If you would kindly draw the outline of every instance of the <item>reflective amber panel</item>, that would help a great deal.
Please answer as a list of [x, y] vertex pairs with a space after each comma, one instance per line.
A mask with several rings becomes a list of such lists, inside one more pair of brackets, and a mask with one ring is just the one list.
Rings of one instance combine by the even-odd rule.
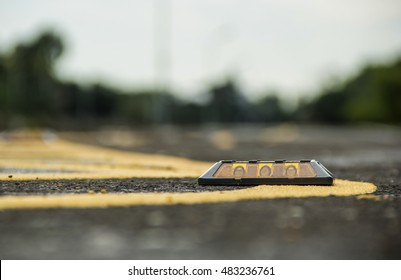
[[316, 173], [314, 169], [313, 168], [310, 163], [300, 163], [299, 166], [298, 170], [299, 174], [299, 177], [315, 177], [316, 175]]
[[216, 177], [228, 178], [232, 178], [233, 176], [233, 164], [223, 163], [213, 176]]
[[297, 177], [307, 178], [316, 177], [316, 173], [313, 168], [309, 162], [304, 162], [268, 163], [269, 162], [251, 163], [238, 162], [234, 163], [223, 163], [213, 176], [221, 178], [233, 178], [237, 179], [246, 178], [299, 178]]
[[254, 178], [258, 176], [258, 166], [257, 164], [253, 164], [249, 163], [248, 165], [247, 163], [247, 177], [252, 178]]
[[272, 164], [258, 164], [258, 177], [267, 178], [272, 176], [273, 172], [273, 168]]
[[286, 177], [284, 176], [285, 172], [285, 168], [284, 164], [280, 163], [277, 163], [273, 164], [273, 173], [272, 177]]

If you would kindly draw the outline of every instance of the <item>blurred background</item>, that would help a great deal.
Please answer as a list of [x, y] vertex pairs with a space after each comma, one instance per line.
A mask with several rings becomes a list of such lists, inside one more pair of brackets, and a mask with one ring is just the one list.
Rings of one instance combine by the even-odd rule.
[[[262, 159], [266, 160], [315, 158], [324, 164], [337, 178], [371, 182], [379, 187], [375, 194], [361, 199], [354, 197], [323, 197], [249, 201], [230, 203], [71, 210], [0, 211], [0, 253], [9, 258], [105, 258], [128, 259], [133, 258], [180, 259], [185, 258], [236, 259], [257, 258], [363, 259], [401, 258], [401, 0], [270, 0], [68, 0], [0, 0], [0, 141], [13, 148], [14, 153], [0, 150], [0, 174], [7, 180], [0, 180], [0, 195], [83, 192], [106, 188], [110, 192], [200, 192], [212, 189], [199, 186], [194, 178], [78, 180], [41, 180], [17, 181], [18, 173], [33, 173], [37, 180], [40, 172], [53, 172], [55, 167], [45, 170], [41, 163], [79, 162], [83, 164], [98, 164], [97, 160], [69, 155], [64, 158], [53, 158], [33, 144], [38, 138], [47, 146], [58, 138], [137, 152], [172, 155], [205, 161]], [[30, 168], [13, 167], [12, 162], [30, 163], [30, 154], [37, 156]], [[107, 166], [116, 166], [107, 158]], [[131, 168], [142, 168], [140, 162]], [[26, 147], [18, 152], [14, 147]]]
[[272, 124], [285, 122], [295, 124], [317, 123], [330, 124], [386, 124], [399, 125], [401, 121], [401, 2], [397, 0], [333, 1], [302, 0], [295, 3], [288, 1], [266, 1], [156, 0], [78, 1], [22, 0], [10, 1], [0, 0], [0, 130], [29, 127], [82, 130], [110, 127], [130, 128], [156, 124], [208, 126], [215, 124]]

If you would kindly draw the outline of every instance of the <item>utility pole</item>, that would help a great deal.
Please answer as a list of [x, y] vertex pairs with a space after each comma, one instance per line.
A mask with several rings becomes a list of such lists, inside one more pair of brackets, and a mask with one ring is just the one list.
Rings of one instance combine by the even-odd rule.
[[171, 69], [171, 4], [171, 0], [154, 0], [154, 24], [155, 22], [154, 31], [154, 70], [155, 75], [154, 88], [158, 95], [154, 98], [152, 106], [152, 119], [153, 123], [159, 123], [168, 122], [170, 118], [170, 110], [168, 102], [167, 95], [170, 89]]

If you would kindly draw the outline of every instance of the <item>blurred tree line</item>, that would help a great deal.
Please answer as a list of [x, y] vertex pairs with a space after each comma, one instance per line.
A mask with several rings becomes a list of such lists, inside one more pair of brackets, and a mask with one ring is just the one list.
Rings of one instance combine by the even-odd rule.
[[369, 122], [374, 122], [398, 124], [401, 123], [401, 59], [387, 65], [369, 65], [365, 67], [355, 76], [342, 83], [335, 84], [323, 90], [315, 99], [308, 103], [301, 104], [296, 113], [296, 118], [300, 120], [320, 122], [338, 123]]
[[21, 126], [82, 127], [95, 126], [99, 124], [149, 124], [153, 123], [198, 124], [208, 122], [233, 123], [246, 122], [257, 122], [261, 123], [289, 121], [344, 123], [367, 121], [393, 123], [401, 123], [401, 60], [390, 65], [368, 66], [356, 76], [343, 83], [324, 90], [314, 100], [300, 104], [294, 112], [289, 113], [284, 110], [277, 94], [271, 94], [251, 103], [239, 90], [234, 81], [230, 80], [211, 87], [208, 92], [208, 100], [205, 104], [185, 102], [168, 93], [153, 91], [139, 91], [127, 93], [101, 84], [83, 87], [76, 83], [60, 81], [55, 73], [55, 64], [62, 54], [64, 49], [62, 39], [52, 32], [44, 32], [31, 42], [18, 45], [8, 53], [0, 53], [0, 127]]

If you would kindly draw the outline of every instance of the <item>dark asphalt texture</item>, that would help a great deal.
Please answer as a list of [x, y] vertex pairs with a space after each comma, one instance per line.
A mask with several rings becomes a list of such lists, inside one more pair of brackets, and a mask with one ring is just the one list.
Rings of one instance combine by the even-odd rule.
[[[195, 205], [151, 206], [119, 207], [103, 209], [0, 210], [0, 259], [7, 259], [401, 259], [401, 132], [400, 128], [384, 127], [342, 128], [334, 127], [306, 127], [296, 128], [296, 139], [283, 143], [260, 140], [260, 127], [234, 127], [227, 130], [236, 142], [230, 149], [225, 150], [211, 144], [210, 136], [218, 128], [194, 129], [169, 127], [161, 130], [140, 130], [135, 132], [124, 130], [125, 134], [136, 135], [149, 140], [141, 144], [120, 146], [106, 141], [108, 135], [116, 134], [113, 130], [88, 133], [65, 133], [63, 137], [82, 142], [90, 142], [123, 150], [144, 151], [184, 156], [192, 158], [212, 161], [231, 158], [238, 159], [316, 158], [332, 171], [337, 178], [372, 182], [378, 186], [374, 199], [360, 199], [356, 197], [296, 198]], [[0, 181], [0, 195], [12, 195], [99, 192], [104, 188], [109, 192], [196, 192], [229, 189], [234, 187], [198, 186], [195, 178], [147, 179], [130, 178], [132, 179], [31, 181]], [[154, 137], [163, 138], [163, 133], [174, 136], [176, 140], [156, 141]], [[283, 139], [294, 131], [286, 133], [284, 128]], [[96, 142], [100, 134], [105, 138]]]

